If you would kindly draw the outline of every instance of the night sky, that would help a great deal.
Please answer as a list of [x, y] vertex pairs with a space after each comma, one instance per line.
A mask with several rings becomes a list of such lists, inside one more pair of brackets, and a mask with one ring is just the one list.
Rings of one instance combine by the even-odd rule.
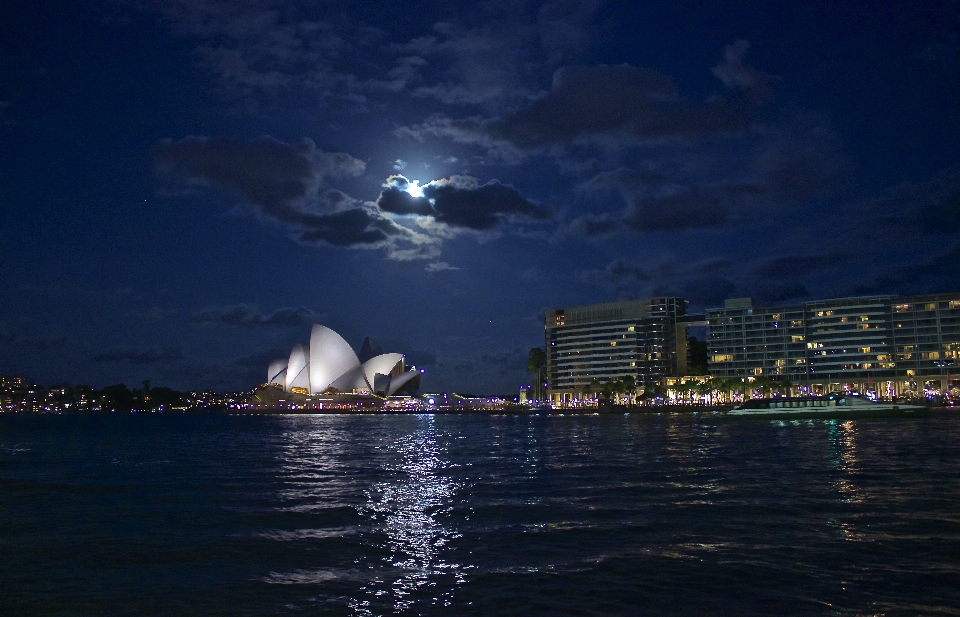
[[331, 326], [357, 348], [366, 335], [425, 369], [424, 390], [507, 394], [529, 380], [524, 371], [527, 351], [543, 342], [544, 309], [657, 295], [680, 295], [697, 311], [743, 295], [767, 305], [855, 295], [960, 291], [960, 7], [957, 2], [414, 2], [274, 2], [267, 0], [120, 0], [7, 5], [0, 20], [0, 374], [18, 374], [42, 384], [151, 384], [183, 389], [240, 389], [264, 382], [269, 361], [308, 341], [311, 322]]

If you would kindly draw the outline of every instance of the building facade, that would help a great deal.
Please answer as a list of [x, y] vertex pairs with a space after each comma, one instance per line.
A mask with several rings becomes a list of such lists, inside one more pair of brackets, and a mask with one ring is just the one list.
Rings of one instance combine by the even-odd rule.
[[710, 374], [716, 377], [732, 379], [762, 376], [788, 381], [806, 391], [817, 393], [848, 389], [875, 390], [882, 396], [896, 396], [912, 391], [919, 394], [926, 388], [942, 390], [949, 387], [950, 371], [960, 359], [960, 293], [917, 296], [877, 296], [815, 301], [793, 306], [770, 308], [754, 307], [749, 298], [726, 300], [724, 308], [707, 311]]
[[684, 318], [687, 301], [674, 297], [662, 297], [548, 310], [545, 316], [545, 346], [547, 358], [548, 398], [559, 404], [581, 398], [584, 389], [594, 378], [603, 383], [632, 375], [638, 384], [663, 381], [665, 377], [682, 374], [686, 371], [686, 343]]

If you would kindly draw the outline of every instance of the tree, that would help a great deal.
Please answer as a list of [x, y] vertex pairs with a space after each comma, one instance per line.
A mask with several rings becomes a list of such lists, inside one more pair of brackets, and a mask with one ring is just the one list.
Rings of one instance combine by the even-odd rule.
[[621, 380], [624, 394], [626, 394], [628, 398], [628, 404], [632, 404], [637, 387], [636, 378], [632, 375], [626, 375]]
[[543, 400], [544, 396], [543, 388], [544, 384], [544, 374], [547, 362], [546, 354], [542, 348], [532, 348], [529, 350], [526, 372], [536, 375], [536, 387], [534, 391], [535, 397], [539, 400]]
[[711, 379], [707, 379], [696, 383], [693, 387], [694, 391], [698, 397], [705, 397], [710, 396], [712, 404], [712, 393], [713, 389], [711, 383]]
[[602, 387], [601, 382], [597, 378], [593, 378], [590, 382], [583, 387], [583, 398], [586, 398], [588, 393], [592, 393], [595, 394], [600, 391]]

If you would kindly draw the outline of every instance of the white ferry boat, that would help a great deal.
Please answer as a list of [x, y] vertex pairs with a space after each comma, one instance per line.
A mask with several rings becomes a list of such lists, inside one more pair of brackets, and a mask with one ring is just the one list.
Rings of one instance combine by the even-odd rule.
[[865, 397], [853, 394], [834, 393], [823, 397], [790, 397], [758, 399], [748, 401], [726, 413], [727, 417], [741, 417], [775, 419], [808, 419], [813, 418], [844, 419], [884, 417], [928, 417], [928, 408], [921, 405], [873, 401]]

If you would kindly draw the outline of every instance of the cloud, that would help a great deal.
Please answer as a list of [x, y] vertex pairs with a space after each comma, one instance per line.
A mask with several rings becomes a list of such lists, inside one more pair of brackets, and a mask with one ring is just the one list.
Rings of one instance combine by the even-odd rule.
[[787, 255], [768, 258], [755, 263], [749, 270], [750, 275], [757, 278], [779, 280], [796, 278], [826, 269], [845, 266], [850, 260], [850, 256], [838, 253], [830, 253], [821, 255]]
[[231, 306], [207, 308], [193, 315], [192, 321], [205, 324], [221, 324], [246, 328], [267, 327], [288, 327], [316, 323], [325, 317], [305, 307], [281, 308], [269, 314], [262, 314], [255, 304], [241, 304]]
[[400, 159], [397, 159], [394, 163], [392, 168], [396, 171], [400, 171], [404, 170], [407, 166], [407, 162]]
[[179, 183], [209, 185], [233, 191], [246, 204], [263, 217], [288, 229], [297, 240], [306, 243], [358, 248], [384, 248], [395, 250], [400, 243], [426, 244], [430, 240], [385, 218], [373, 204], [362, 203], [339, 191], [323, 187], [328, 179], [359, 174], [364, 170], [364, 162], [345, 153], [330, 153], [319, 150], [312, 140], [306, 138], [292, 145], [266, 136], [247, 142], [223, 138], [188, 137], [178, 141], [164, 140], [157, 146], [155, 159], [161, 176]]
[[744, 131], [753, 121], [748, 108], [719, 96], [702, 102], [682, 98], [670, 78], [656, 70], [623, 65], [567, 66], [556, 70], [550, 92], [515, 112], [498, 117], [454, 119], [437, 114], [420, 125], [398, 129], [398, 134], [406, 134], [422, 140], [426, 136], [447, 137], [459, 142], [478, 144], [516, 154], [582, 143], [619, 144], [657, 143], [666, 140], [689, 140]]
[[639, 283], [650, 281], [652, 277], [644, 267], [623, 259], [615, 259], [601, 269], [581, 270], [576, 277], [583, 283], [591, 285], [598, 285], [612, 289], [618, 289], [634, 287]]
[[432, 273], [443, 271], [452, 271], [461, 270], [461, 268], [452, 266], [446, 262], [435, 262], [427, 265], [425, 268], [426, 271]]
[[236, 2], [217, 0], [194, 0], [187, 2], [180, 0], [131, 0], [131, 4], [146, 12], [160, 15], [175, 35], [194, 40], [196, 44], [194, 54], [200, 64], [226, 92], [248, 98], [257, 93], [277, 94], [296, 89], [308, 90], [323, 97], [351, 95], [355, 78], [341, 67], [346, 51], [367, 45], [372, 42], [356, 23], [340, 20], [336, 28], [330, 23], [306, 14], [305, 8], [294, 3], [266, 0], [254, 2]]
[[750, 43], [743, 39], [739, 39], [734, 44], [726, 46], [723, 61], [712, 68], [711, 72], [729, 88], [746, 90], [762, 88], [768, 90], [766, 86], [773, 78], [745, 64], [743, 60]]
[[446, 179], [435, 180], [421, 187], [422, 196], [416, 197], [409, 193], [410, 182], [402, 176], [390, 176], [376, 202], [382, 211], [400, 215], [428, 216], [448, 228], [481, 231], [490, 231], [513, 217], [540, 221], [552, 218], [552, 213], [545, 207], [524, 197], [514, 187], [492, 180], [481, 186], [476, 178], [469, 176], [452, 176]]
[[737, 285], [723, 276], [703, 275], [684, 281], [682, 285], [682, 296], [696, 306], [715, 306], [721, 304], [724, 300], [733, 296]]
[[182, 348], [178, 347], [148, 348], [126, 347], [116, 347], [104, 351], [93, 357], [94, 361], [103, 363], [110, 362], [127, 362], [138, 365], [155, 364], [165, 364], [184, 359], [185, 355]]
[[622, 221], [627, 228], [636, 232], [670, 231], [722, 227], [727, 223], [731, 206], [740, 195], [751, 192], [751, 187], [724, 185], [708, 185], [701, 187], [671, 187], [662, 195], [652, 197], [634, 196], [623, 216]]
[[311, 139], [305, 138], [298, 143], [288, 144], [269, 137], [262, 137], [246, 142], [225, 138], [212, 138], [191, 136], [177, 141], [165, 139], [158, 144], [155, 155], [159, 173], [186, 181], [208, 183], [235, 191], [245, 199], [278, 216], [316, 194], [324, 179], [337, 176], [358, 175], [366, 168], [364, 162], [345, 153], [330, 153], [319, 150]]

